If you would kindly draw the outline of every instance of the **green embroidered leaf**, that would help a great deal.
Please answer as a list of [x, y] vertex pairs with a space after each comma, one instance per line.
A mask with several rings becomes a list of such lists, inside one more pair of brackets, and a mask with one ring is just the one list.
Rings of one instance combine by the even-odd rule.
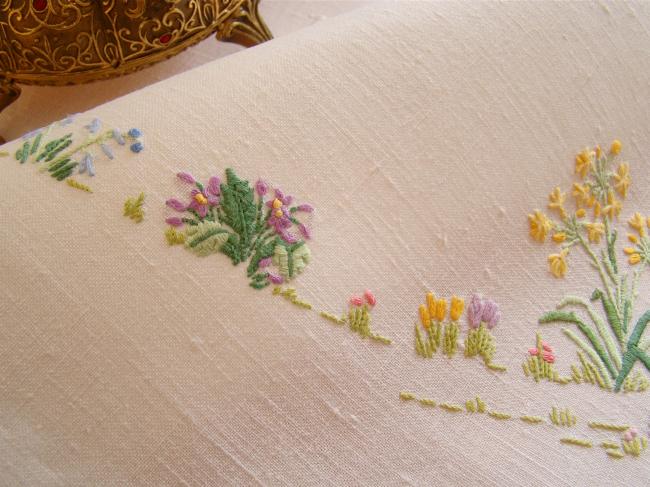
[[257, 271], [260, 260], [273, 256], [276, 244], [278, 239], [276, 237], [265, 243], [258, 245], [252, 258], [247, 269], [247, 274], [249, 278]]
[[[239, 237], [237, 244], [239, 247], [238, 257], [240, 262], [246, 259], [250, 254], [250, 246], [256, 230], [256, 224], [257, 210], [254, 198], [254, 193], [248, 181], [238, 178], [232, 169], [228, 168], [226, 171], [226, 182], [221, 184], [221, 207], [224, 213], [223, 219], [224, 223], [231, 227]], [[231, 243], [235, 244], [234, 239]]]
[[221, 227], [220, 223], [206, 221], [190, 227], [186, 230], [186, 236], [185, 247], [200, 256], [205, 256], [219, 252], [228, 239], [230, 234], [228, 231]]
[[613, 379], [615, 379], [617, 374], [603, 346], [593, 330], [589, 327], [573, 312], [556, 311], [552, 311], [545, 314], [539, 319], [539, 323], [543, 324], [555, 322], [563, 322], [576, 324], [580, 330], [590, 342], [600, 359], [607, 369]]
[[63, 137], [54, 140], [46, 144], [40, 154], [37, 156], [36, 161], [39, 162], [43, 160], [50, 161], [59, 153], [66, 148], [72, 143], [71, 136], [72, 138], [72, 133], [68, 133]]
[[592, 293], [591, 300], [594, 301], [600, 299], [604, 310], [606, 314], [608, 321], [618, 340], [622, 343], [624, 339], [624, 336], [621, 323], [613, 303], [605, 295], [601, 290], [597, 289]]
[[43, 134], [41, 131], [36, 137], [33, 143], [30, 151], [30, 155], [32, 155], [36, 153], [40, 145], [41, 139], [42, 141]]
[[123, 211], [123, 215], [133, 220], [137, 223], [140, 223], [144, 218], [143, 203], [144, 205], [145, 195], [142, 191], [137, 198], [127, 198], [124, 204]]
[[222, 247], [220, 251], [229, 257], [234, 265], [236, 265], [243, 261], [241, 254], [241, 251], [239, 243], [240, 240], [238, 234], [230, 234], [225, 244]]
[[615, 244], [617, 237], [617, 232], [614, 230], [612, 233], [611, 238], [608, 239], [607, 244], [607, 251], [610, 262], [615, 274], [619, 273], [618, 272], [617, 260], [616, 257]]
[[276, 245], [273, 257], [273, 263], [278, 267], [280, 275], [287, 281], [291, 280], [295, 275], [301, 273], [308, 264], [310, 259], [310, 250], [304, 242], [301, 241], [295, 244], [290, 245], [280, 242]]

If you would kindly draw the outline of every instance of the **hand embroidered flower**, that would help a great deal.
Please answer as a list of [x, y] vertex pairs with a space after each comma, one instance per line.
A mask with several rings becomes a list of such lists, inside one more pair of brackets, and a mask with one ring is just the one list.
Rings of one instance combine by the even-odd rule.
[[[627, 235], [633, 246], [623, 248], [629, 264], [639, 266], [635, 272], [624, 272], [617, 256], [615, 244], [618, 236], [614, 223], [622, 211], [623, 203], [616, 196], [626, 197], [631, 184], [629, 163], [621, 163], [616, 167], [616, 159], [622, 148], [621, 142], [615, 139], [607, 155], [597, 146], [592, 150], [586, 149], [576, 156], [576, 171], [583, 180], [572, 184], [572, 191], [577, 208], [573, 216], [566, 211], [564, 196], [559, 188], [554, 189], [549, 198], [551, 208], [560, 212], [560, 221], [553, 221], [538, 211], [528, 216], [531, 237], [543, 243], [547, 233], [553, 231], [552, 241], [561, 247], [559, 251], [548, 256], [549, 269], [552, 275], [559, 278], [566, 276], [568, 269], [567, 258], [572, 247], [582, 248], [592, 267], [596, 270], [599, 281], [591, 296], [591, 302], [600, 302], [604, 315], [599, 315], [592, 305], [576, 296], [568, 296], [560, 303], [559, 308], [570, 305], [587, 311], [588, 320], [572, 311], [557, 310], [548, 312], [540, 318], [540, 323], [567, 323], [575, 325], [582, 337], [577, 336], [570, 327], [562, 330], [583, 350], [578, 352], [582, 365], [572, 367], [572, 378], [558, 378], [556, 373], [542, 363], [530, 362], [527, 370], [535, 376], [565, 383], [569, 381], [595, 383], [605, 389], [643, 390], [648, 382], [629, 375], [636, 363], [650, 370], [650, 355], [639, 343], [650, 320], [650, 310], [642, 315], [635, 324], [632, 319], [635, 297], [635, 283], [641, 273], [650, 262], [650, 239], [647, 234], [648, 219], [636, 211], [627, 223], [635, 232]], [[593, 210], [593, 221], [586, 220], [588, 207]], [[538, 355], [543, 356], [540, 348]]]
[[544, 242], [547, 235], [552, 229], [552, 224], [550, 220], [539, 210], [535, 210], [533, 214], [529, 215], [528, 216], [530, 228], [530, 235], [536, 240], [540, 242]]
[[[15, 158], [22, 164], [30, 161], [40, 164], [39, 171], [48, 173], [58, 181], [63, 181], [75, 173], [96, 176], [95, 161], [100, 153], [109, 159], [115, 159], [115, 153], [110, 144], [114, 142], [120, 145], [124, 145], [128, 139], [139, 147], [133, 152], [140, 152], [144, 147], [138, 139], [141, 135], [139, 129], [132, 129], [127, 133], [123, 134], [117, 129], [101, 130], [102, 122], [98, 119], [94, 119], [84, 127], [90, 135], [85, 136], [83, 141], [75, 143], [73, 131], [59, 137], [49, 137], [50, 132], [56, 128], [65, 126], [72, 122], [72, 118], [68, 118], [24, 135], [22, 144], [15, 153]], [[82, 183], [67, 184], [78, 189]]]
[[[302, 271], [310, 261], [310, 252], [304, 240], [310, 237], [310, 230], [296, 218], [296, 213], [313, 211], [310, 205], [291, 206], [292, 196], [287, 196], [279, 189], [275, 189], [273, 198], [267, 200], [265, 197], [269, 191], [269, 185], [261, 179], [252, 188], [247, 181], [239, 179], [231, 169], [227, 169], [225, 183], [216, 176], [211, 177], [205, 186], [197, 181], [194, 176], [186, 172], [180, 172], [176, 175], [181, 181], [192, 186], [187, 203], [177, 198], [167, 199], [166, 205], [185, 216], [170, 216], [165, 221], [173, 228], [184, 228], [183, 233], [166, 231], [170, 244], [183, 243], [187, 249], [201, 256], [219, 252], [229, 257], [234, 265], [248, 261], [247, 272], [252, 287], [260, 289], [270, 284], [281, 284], [290, 280]], [[294, 227], [304, 239], [300, 239], [293, 231]], [[185, 238], [177, 238], [180, 233]]]

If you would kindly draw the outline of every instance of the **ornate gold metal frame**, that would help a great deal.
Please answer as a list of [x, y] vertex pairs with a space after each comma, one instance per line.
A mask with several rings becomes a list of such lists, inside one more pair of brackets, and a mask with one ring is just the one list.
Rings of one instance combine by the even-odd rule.
[[249, 47], [271, 39], [271, 34], [258, 13], [258, 0], [0, 0], [0, 111], [17, 99], [21, 91], [18, 84], [46, 85], [77, 84], [124, 75], [168, 58], [215, 33], [218, 40], [233, 42]]

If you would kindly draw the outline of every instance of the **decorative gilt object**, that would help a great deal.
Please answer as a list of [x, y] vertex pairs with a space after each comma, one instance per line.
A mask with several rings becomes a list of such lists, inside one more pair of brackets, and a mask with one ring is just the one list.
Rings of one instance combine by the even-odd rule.
[[273, 38], [257, 11], [259, 0], [0, 0], [0, 111], [17, 99], [21, 91], [18, 84], [37, 85], [61, 85], [76, 84], [123, 75], [164, 60], [215, 33], [218, 40], [233, 42], [249, 47]]

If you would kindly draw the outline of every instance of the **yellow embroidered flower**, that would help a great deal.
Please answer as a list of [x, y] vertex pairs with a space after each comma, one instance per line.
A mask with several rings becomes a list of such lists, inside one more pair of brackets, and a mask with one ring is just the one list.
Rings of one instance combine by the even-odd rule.
[[426, 301], [428, 309], [428, 313], [431, 318], [435, 317], [436, 315], [436, 299], [434, 294], [430, 292], [426, 294]]
[[641, 257], [640, 254], [636, 253], [632, 253], [634, 254], [631, 254], [628, 260], [628, 261], [631, 265], [635, 265], [639, 263], [641, 261]]
[[548, 206], [550, 209], [554, 209], [558, 211], [563, 221], [566, 217], [566, 212], [563, 205], [566, 199], [565, 193], [562, 193], [560, 187], [556, 187], [549, 195], [549, 202]]
[[594, 216], [595, 218], [599, 218], [600, 217], [602, 212], [602, 208], [600, 202], [596, 202], [594, 208]]
[[597, 157], [598, 161], [602, 156], [602, 150], [599, 144], [595, 148], [596, 159]]
[[640, 213], [636, 212], [628, 222], [629, 225], [638, 232], [641, 237], [643, 237], [647, 234], [645, 228], [646, 220]]
[[595, 200], [592, 196], [590, 192], [590, 188], [586, 184], [582, 185], [578, 183], [573, 183], [573, 189], [572, 194], [576, 199], [577, 205], [583, 205], [590, 206], [589, 203]]
[[451, 297], [450, 317], [452, 321], [458, 321], [463, 312], [464, 308], [464, 300], [455, 296]]
[[564, 242], [566, 239], [566, 233], [562, 232], [557, 232], [559, 233], [555, 233], [552, 237], [553, 241], [559, 244], [560, 243]]
[[530, 234], [532, 238], [540, 242], [544, 242], [547, 234], [552, 228], [552, 223], [540, 210], [535, 210], [533, 214], [528, 215], [530, 230]]
[[430, 318], [429, 313], [426, 306], [424, 305], [420, 305], [419, 310], [420, 320], [423, 327], [427, 329], [430, 327]]
[[567, 248], [562, 250], [559, 254], [553, 254], [548, 257], [549, 267], [552, 274], [557, 278], [564, 277], [566, 273], [568, 268], [566, 260], [566, 256], [568, 255], [569, 249]]
[[629, 241], [635, 244], [638, 244], [639, 241], [637, 236], [633, 234], [628, 234], [628, 237]]
[[589, 241], [593, 243], [599, 243], [601, 236], [603, 236], [605, 232], [605, 228], [603, 223], [597, 222], [590, 223], [586, 223], [585, 226], [587, 230], [588, 236]]
[[437, 321], [443, 321], [445, 316], [446, 312], [447, 303], [445, 299], [440, 299], [437, 301], [436, 308], [436, 317]]
[[194, 197], [195, 201], [200, 205], [206, 205], [208, 202], [207, 198], [201, 193], [199, 192], [194, 195]]
[[618, 168], [616, 173], [613, 176], [614, 181], [615, 179], [614, 187], [623, 198], [627, 197], [627, 192], [630, 185], [631, 181], [629, 173], [629, 163], [621, 163]]
[[584, 218], [586, 215], [586, 210], [581, 208], [582, 209], [578, 209], [575, 214], [577, 218]]
[[576, 155], [575, 161], [576, 167], [575, 172], [583, 178], [585, 178], [591, 167], [592, 163], [592, 155], [594, 154], [587, 149], [584, 149], [583, 151]]
[[632, 254], [636, 253], [636, 249], [635, 249], [631, 247], [627, 247], [623, 249], [624, 253], [628, 255], [632, 255]]
[[622, 148], [622, 144], [620, 140], [616, 139], [612, 142], [610, 149], [610, 153], [614, 155], [618, 155], [620, 152]]
[[622, 207], [621, 202], [617, 200], [613, 192], [614, 191], [609, 190], [607, 198], [607, 206], [602, 211], [609, 216], [611, 220], [612, 219], [620, 214]]

